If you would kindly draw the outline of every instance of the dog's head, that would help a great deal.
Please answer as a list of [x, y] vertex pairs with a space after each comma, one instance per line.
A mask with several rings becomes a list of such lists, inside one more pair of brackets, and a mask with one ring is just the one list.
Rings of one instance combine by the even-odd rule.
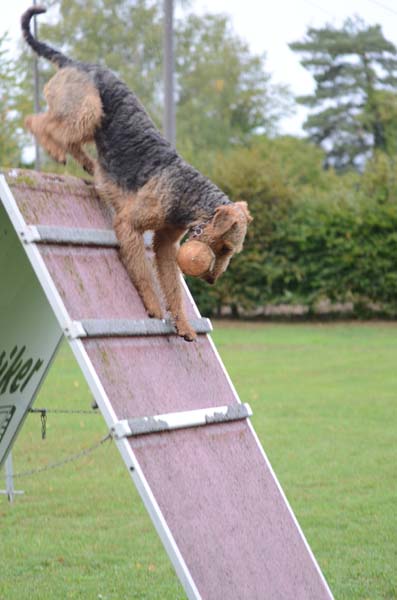
[[227, 268], [234, 254], [241, 252], [246, 234], [248, 225], [252, 220], [246, 202], [237, 202], [235, 203], [219, 206], [216, 210], [213, 218], [204, 228], [202, 232], [197, 239], [201, 242], [205, 243], [212, 251], [214, 255], [214, 259], [209, 270], [201, 275], [200, 278], [213, 285], [219, 277]]

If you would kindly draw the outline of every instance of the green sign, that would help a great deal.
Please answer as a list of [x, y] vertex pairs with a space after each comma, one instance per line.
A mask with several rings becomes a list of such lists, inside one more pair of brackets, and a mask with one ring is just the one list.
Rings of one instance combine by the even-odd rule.
[[2, 202], [0, 187], [0, 370], [0, 466], [5, 459], [32, 404], [62, 337], [62, 332], [25, 252], [23, 245], [18, 237]]

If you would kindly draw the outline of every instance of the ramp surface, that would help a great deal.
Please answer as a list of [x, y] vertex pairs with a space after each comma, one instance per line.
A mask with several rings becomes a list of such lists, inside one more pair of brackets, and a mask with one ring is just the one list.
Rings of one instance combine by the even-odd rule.
[[[258, 599], [321, 600], [332, 596], [261, 447], [247, 419], [149, 434], [115, 440], [189, 598], [201, 598], [209, 600]], [[24, 246], [26, 253], [61, 328], [65, 333], [109, 428], [120, 420], [227, 405], [234, 406], [239, 400], [208, 335], [200, 334], [196, 343], [188, 343], [174, 335], [87, 337], [76, 332], [76, 324], [86, 319], [119, 319], [138, 320], [147, 318], [143, 305], [119, 259], [117, 246], [96, 244], [62, 243], [62, 234], [57, 241], [36, 243], [33, 226], [111, 231], [111, 214], [98, 199], [92, 186], [78, 179], [16, 170], [7, 173], [0, 190], [3, 203]], [[194, 320], [200, 316], [187, 292], [184, 301], [189, 315]], [[77, 234], [76, 239], [91, 237]]]

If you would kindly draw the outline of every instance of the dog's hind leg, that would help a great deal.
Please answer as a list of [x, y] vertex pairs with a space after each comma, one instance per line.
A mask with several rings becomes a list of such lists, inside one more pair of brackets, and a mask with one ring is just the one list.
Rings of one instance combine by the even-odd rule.
[[66, 164], [66, 159], [67, 153], [70, 153], [77, 162], [83, 167], [85, 171], [92, 175], [94, 174], [94, 162], [78, 143], [67, 143], [68, 126], [63, 124], [61, 121], [54, 119], [50, 113], [41, 113], [36, 115], [32, 115], [26, 118], [25, 123], [26, 127], [33, 133], [40, 144], [57, 163]]
[[183, 234], [185, 230], [166, 229], [155, 231], [153, 247], [155, 254], [156, 264], [160, 282], [167, 304], [167, 308], [173, 317], [178, 334], [183, 337], [187, 341], [192, 341], [196, 338], [196, 334], [190, 326], [184, 311], [181, 278], [181, 274], [177, 264], [176, 258], [178, 249], [178, 240]]
[[65, 162], [67, 153], [71, 154], [88, 173], [93, 174], [94, 170], [94, 162], [83, 149], [83, 145], [93, 141], [96, 129], [99, 125], [102, 118], [102, 104], [97, 90], [87, 74], [71, 66], [60, 70], [46, 85], [44, 89], [44, 94], [48, 104], [48, 112], [45, 119], [40, 115], [35, 115], [26, 121], [27, 127], [35, 134], [39, 141], [49, 152], [51, 156], [60, 162]]
[[49, 113], [41, 113], [28, 116], [25, 120], [25, 126], [36, 138], [39, 143], [55, 161], [66, 165], [66, 151], [64, 147], [55, 140], [51, 134], [52, 129], [54, 128], [52, 115]]

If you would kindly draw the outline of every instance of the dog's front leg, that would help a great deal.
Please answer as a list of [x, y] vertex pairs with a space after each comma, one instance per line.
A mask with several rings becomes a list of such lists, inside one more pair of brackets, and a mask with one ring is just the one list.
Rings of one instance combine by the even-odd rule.
[[176, 261], [176, 257], [178, 249], [177, 241], [184, 231], [166, 230], [155, 232], [153, 244], [159, 279], [167, 303], [167, 307], [175, 321], [175, 324], [178, 334], [187, 341], [193, 341], [197, 336], [188, 321], [183, 306], [183, 299], [181, 281], [181, 275]]
[[122, 261], [128, 273], [140, 296], [150, 317], [162, 319], [162, 309], [154, 288], [153, 272], [147, 260], [146, 255], [143, 234], [134, 228], [134, 224], [131, 211], [128, 209], [119, 211], [116, 216], [114, 222], [114, 228], [118, 239], [120, 243], [120, 253]]

